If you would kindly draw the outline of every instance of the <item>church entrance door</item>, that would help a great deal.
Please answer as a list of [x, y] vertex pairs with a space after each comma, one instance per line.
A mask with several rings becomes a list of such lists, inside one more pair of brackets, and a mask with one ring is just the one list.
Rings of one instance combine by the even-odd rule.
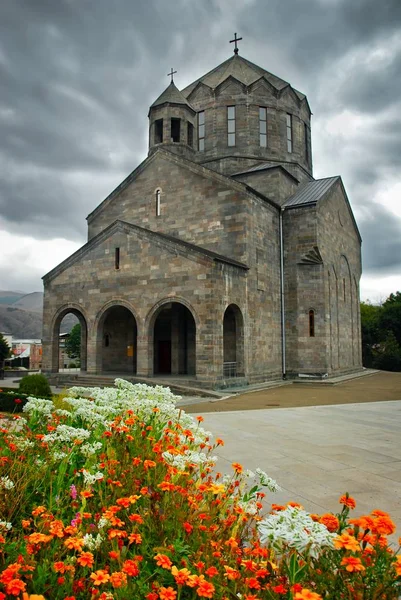
[[240, 376], [244, 376], [244, 334], [243, 317], [241, 311], [238, 306], [233, 304], [228, 306], [224, 314], [223, 323], [223, 376], [226, 378], [234, 378]]
[[164, 341], [160, 340], [158, 343], [159, 349], [158, 372], [160, 373], [171, 374], [171, 341]]
[[160, 308], [154, 321], [153, 342], [153, 347], [154, 355], [153, 360], [154, 374], [195, 375], [196, 347], [196, 327], [194, 319], [190, 311], [183, 305], [177, 302], [173, 302], [164, 305]]
[[103, 315], [99, 325], [99, 340], [101, 340], [101, 368], [103, 372], [124, 373], [135, 374], [137, 361], [137, 327], [135, 318], [129, 309], [120, 305], [109, 308]]

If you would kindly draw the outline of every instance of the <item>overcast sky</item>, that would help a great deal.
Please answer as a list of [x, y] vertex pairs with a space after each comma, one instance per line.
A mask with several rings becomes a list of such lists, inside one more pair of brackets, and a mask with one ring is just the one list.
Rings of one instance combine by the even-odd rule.
[[361, 287], [362, 299], [382, 300], [392, 291], [401, 290], [401, 0], [0, 0], [0, 290], [42, 291], [41, 277], [86, 241], [86, 216], [147, 156], [147, 109], [168, 84], [169, 67], [179, 70], [174, 82], [181, 89], [232, 55], [232, 46], [228, 43], [234, 32], [243, 37], [239, 54], [282, 78], [307, 95], [313, 113], [312, 130], [314, 173], [316, 178], [341, 174], [363, 238], [363, 275]]

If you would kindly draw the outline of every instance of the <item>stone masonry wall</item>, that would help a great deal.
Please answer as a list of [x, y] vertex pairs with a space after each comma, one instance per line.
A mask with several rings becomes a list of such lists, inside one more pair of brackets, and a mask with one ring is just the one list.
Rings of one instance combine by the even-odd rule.
[[[246, 263], [247, 259], [246, 234], [246, 195], [241, 185], [228, 181], [208, 170], [195, 165], [194, 169], [182, 164], [180, 160], [170, 153], [159, 151], [149, 165], [138, 175], [136, 179], [104, 208], [88, 219], [88, 236], [90, 240], [117, 219], [127, 221], [149, 229], [167, 234]], [[161, 190], [161, 214], [157, 217], [155, 206], [156, 189]]]
[[332, 371], [346, 371], [360, 368], [362, 364], [359, 284], [361, 273], [361, 244], [342, 184], [339, 180], [332, 189], [331, 193], [318, 205], [317, 218], [318, 243], [325, 264], [324, 283], [327, 311], [327, 335], [330, 341], [328, 362]]

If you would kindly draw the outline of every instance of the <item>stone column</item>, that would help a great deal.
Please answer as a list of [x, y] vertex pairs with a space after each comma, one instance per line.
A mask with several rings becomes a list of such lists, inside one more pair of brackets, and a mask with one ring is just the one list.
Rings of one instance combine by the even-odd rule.
[[153, 336], [146, 335], [138, 335], [137, 340], [137, 375], [144, 377], [150, 377], [153, 373]]

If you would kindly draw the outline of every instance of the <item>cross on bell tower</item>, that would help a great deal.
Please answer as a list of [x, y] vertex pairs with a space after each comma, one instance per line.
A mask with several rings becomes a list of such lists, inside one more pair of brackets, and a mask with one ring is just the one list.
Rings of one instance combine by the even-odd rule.
[[166, 75], [171, 77], [171, 83], [173, 83], [173, 77], [175, 73], [176, 75], [177, 71], [176, 70], [174, 71], [172, 67], [170, 73], [169, 73]]
[[238, 47], [237, 46], [237, 42], [243, 39], [241, 38], [243, 37], [237, 38], [237, 33], [234, 34], [234, 39], [229, 42], [230, 43], [231, 43], [235, 42], [234, 53], [235, 54], [237, 55], [239, 51]]

